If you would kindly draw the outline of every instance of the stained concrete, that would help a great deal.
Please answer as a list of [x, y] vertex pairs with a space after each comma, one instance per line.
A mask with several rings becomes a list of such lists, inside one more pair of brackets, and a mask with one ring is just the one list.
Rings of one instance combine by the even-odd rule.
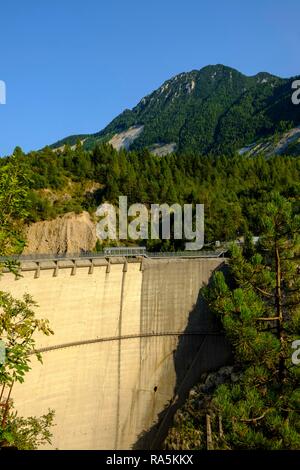
[[55, 410], [55, 425], [52, 449], [111, 449], [152, 448], [158, 445], [172, 416], [172, 411], [175, 402], [179, 403], [203, 371], [215, 369], [228, 362], [229, 350], [223, 336], [218, 333], [219, 327], [207, 310], [199, 294], [201, 287], [208, 282], [213, 272], [218, 269], [223, 269], [224, 259], [202, 259], [142, 260], [124, 264], [122, 260], [117, 260], [108, 267], [105, 259], [91, 268], [85, 263], [77, 266], [75, 273], [72, 264], [61, 263], [58, 271], [54, 264], [41, 262], [38, 274], [34, 263], [23, 265], [22, 278], [18, 280], [10, 273], [4, 274], [0, 282], [0, 289], [10, 291], [16, 298], [28, 291], [39, 304], [37, 314], [41, 317], [48, 318], [55, 335], [48, 337], [37, 335], [37, 348], [44, 348], [42, 366], [32, 357], [32, 370], [28, 373], [24, 385], [16, 384], [13, 389], [13, 399], [20, 414], [26, 416], [43, 414], [50, 408]]

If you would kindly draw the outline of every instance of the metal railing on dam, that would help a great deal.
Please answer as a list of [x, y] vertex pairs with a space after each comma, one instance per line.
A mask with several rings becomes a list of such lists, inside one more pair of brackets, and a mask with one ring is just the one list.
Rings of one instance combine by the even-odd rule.
[[228, 250], [208, 251], [187, 251], [165, 252], [149, 252], [145, 251], [144, 253], [137, 252], [135, 253], [132, 249], [128, 249], [128, 251], [123, 250], [119, 252], [117, 251], [108, 254], [103, 252], [91, 252], [73, 253], [51, 254], [42, 254], [38, 253], [25, 255], [5, 257], [0, 257], [0, 263], [3, 263], [9, 260], [16, 261], [32, 261], [36, 262], [43, 261], [77, 260], [92, 259], [97, 259], [118, 258], [122, 257], [127, 258], [137, 258], [143, 257], [152, 259], [165, 258], [163, 259], [172, 258], [170, 259], [179, 258], [224, 258]]

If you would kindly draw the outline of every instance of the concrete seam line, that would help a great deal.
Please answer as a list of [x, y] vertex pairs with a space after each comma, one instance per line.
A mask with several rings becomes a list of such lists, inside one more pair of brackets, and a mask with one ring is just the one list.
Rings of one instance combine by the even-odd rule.
[[124, 300], [124, 296], [125, 284], [127, 269], [127, 259], [123, 267], [122, 280], [121, 291], [120, 306], [119, 319], [119, 323], [118, 327], [119, 331], [118, 352], [118, 377], [117, 396], [116, 419], [116, 429], [114, 449], [118, 450], [119, 433], [120, 411], [120, 400], [121, 378], [121, 349], [122, 327], [123, 308]]
[[39, 348], [29, 353], [32, 354], [46, 352], [50, 352], [54, 350], [85, 345], [98, 343], [112, 341], [117, 341], [131, 339], [147, 337], [168, 336], [215, 336], [224, 336], [224, 332], [217, 332], [209, 331], [207, 332], [171, 332], [151, 333], [137, 334], [120, 336], [99, 338], [92, 339], [88, 340], [84, 340], [56, 345], [47, 347]]

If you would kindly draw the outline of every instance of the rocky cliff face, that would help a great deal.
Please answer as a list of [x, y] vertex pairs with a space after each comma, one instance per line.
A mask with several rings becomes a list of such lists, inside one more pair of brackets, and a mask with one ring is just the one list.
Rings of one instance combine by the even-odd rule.
[[67, 254], [84, 252], [94, 250], [97, 238], [96, 233], [95, 224], [92, 220], [90, 215], [86, 212], [79, 214], [72, 212], [64, 215], [53, 220], [47, 221], [40, 221], [29, 226], [26, 231], [27, 245], [23, 254], [33, 254], [37, 253], [42, 254]]

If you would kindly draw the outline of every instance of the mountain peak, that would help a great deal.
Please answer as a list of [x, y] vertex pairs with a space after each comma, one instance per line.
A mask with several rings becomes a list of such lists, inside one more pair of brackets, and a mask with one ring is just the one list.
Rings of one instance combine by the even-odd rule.
[[[100, 142], [109, 142], [119, 149], [123, 147], [132, 149], [146, 147], [160, 155], [170, 151], [206, 153], [230, 153], [273, 132], [280, 121], [286, 121], [292, 125], [300, 124], [300, 108], [292, 105], [290, 97], [289, 80], [280, 78], [265, 72], [261, 72], [253, 76], [247, 76], [235, 69], [222, 64], [206, 65], [200, 69], [178, 74], [165, 81], [159, 88], [143, 98], [132, 110], [125, 110], [118, 116], [103, 130], [93, 135], [83, 136], [85, 148], [91, 148]], [[57, 143], [52, 147], [58, 147], [67, 142], [74, 144], [75, 135]]]

